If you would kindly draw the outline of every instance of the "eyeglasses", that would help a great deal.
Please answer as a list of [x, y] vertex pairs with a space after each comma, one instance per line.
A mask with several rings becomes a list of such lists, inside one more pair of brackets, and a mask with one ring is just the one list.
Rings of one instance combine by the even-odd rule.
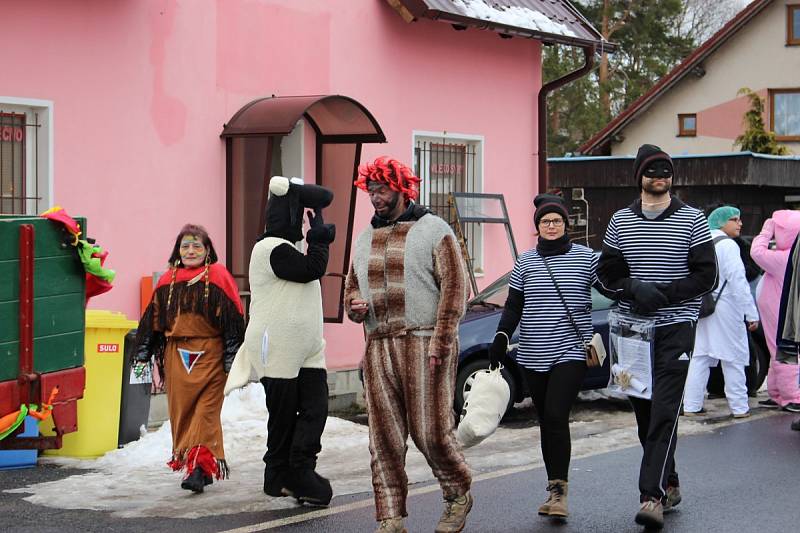
[[557, 218], [559, 219], [541, 219], [539, 223], [540, 225], [545, 226], [560, 227], [564, 224], [564, 220], [561, 218]]

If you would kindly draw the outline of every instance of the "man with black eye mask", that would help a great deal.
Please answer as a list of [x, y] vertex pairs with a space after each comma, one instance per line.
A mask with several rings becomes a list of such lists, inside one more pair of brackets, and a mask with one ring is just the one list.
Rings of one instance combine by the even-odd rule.
[[650, 399], [630, 398], [635, 413], [643, 455], [639, 474], [640, 508], [634, 519], [646, 527], [659, 528], [663, 527], [663, 513], [681, 502], [681, 497], [674, 459], [678, 421], [685, 382], [694, 345], [695, 326], [698, 319], [701, 296], [713, 288], [717, 279], [717, 267], [714, 246], [704, 213], [669, 195], [674, 171], [671, 158], [657, 146], [646, 144], [640, 147], [634, 163], [634, 179], [640, 190], [640, 198], [612, 216], [606, 231], [597, 272], [600, 283], [615, 294], [620, 311], [644, 316], [655, 322], [652, 364], [652, 394]]

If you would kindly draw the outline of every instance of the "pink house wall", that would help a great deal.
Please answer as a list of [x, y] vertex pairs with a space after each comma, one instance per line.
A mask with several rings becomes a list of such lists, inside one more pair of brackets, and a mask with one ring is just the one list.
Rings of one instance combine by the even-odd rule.
[[[143, 1], [55, 0], [4, 3], [4, 48], [0, 96], [51, 100], [54, 112], [54, 200], [73, 214], [88, 216], [89, 234], [111, 251], [109, 265], [119, 273], [113, 291], [94, 300], [90, 307], [123, 311], [130, 317], [138, 316], [138, 278], [163, 268], [176, 232], [188, 220], [206, 225], [219, 251], [225, 251], [225, 152], [219, 136], [223, 125], [245, 102], [267, 95], [343, 94], [354, 98], [371, 110], [389, 140], [384, 145], [364, 145], [363, 160], [389, 153], [410, 163], [413, 131], [445, 131], [484, 136], [484, 191], [505, 193], [519, 249], [532, 247], [531, 201], [536, 192], [536, 96], [541, 83], [539, 42], [520, 39], [503, 40], [491, 32], [472, 30], [457, 32], [448, 25], [426, 20], [407, 25], [383, 0], [353, 0], [334, 2], [323, 0], [149, 0]], [[330, 367], [354, 366], [361, 357], [361, 327], [349, 323], [326, 326]], [[505, 236], [499, 227], [485, 229], [485, 285], [512, 267]], [[372, 211], [365, 197], [358, 198], [355, 231], [366, 226]]]

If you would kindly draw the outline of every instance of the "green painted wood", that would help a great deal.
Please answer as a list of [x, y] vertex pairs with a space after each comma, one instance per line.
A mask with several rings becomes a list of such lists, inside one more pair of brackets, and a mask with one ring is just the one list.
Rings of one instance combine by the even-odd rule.
[[[49, 372], [82, 366], [84, 361], [85, 307], [85, 271], [74, 249], [64, 243], [68, 234], [60, 225], [39, 217], [20, 217], [0, 215], [0, 381], [17, 378], [19, 359], [19, 225], [24, 224], [34, 225], [34, 369], [39, 372]], [[85, 233], [86, 219], [76, 217]]]

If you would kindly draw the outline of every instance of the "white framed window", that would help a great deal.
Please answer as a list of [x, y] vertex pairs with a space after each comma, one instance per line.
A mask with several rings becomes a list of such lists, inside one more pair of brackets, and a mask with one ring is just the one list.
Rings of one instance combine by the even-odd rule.
[[53, 205], [53, 126], [53, 105], [51, 101], [0, 96], [0, 214], [37, 215]]
[[[449, 223], [454, 226], [454, 214], [448, 200], [450, 192], [464, 192], [479, 193], [483, 192], [483, 162], [484, 136], [443, 132], [414, 131], [412, 140], [414, 168], [416, 175], [421, 178], [419, 203], [429, 208]], [[464, 239], [473, 271], [477, 275], [483, 275], [484, 256], [483, 249], [483, 229], [481, 224], [470, 223], [462, 225], [460, 229]]]

